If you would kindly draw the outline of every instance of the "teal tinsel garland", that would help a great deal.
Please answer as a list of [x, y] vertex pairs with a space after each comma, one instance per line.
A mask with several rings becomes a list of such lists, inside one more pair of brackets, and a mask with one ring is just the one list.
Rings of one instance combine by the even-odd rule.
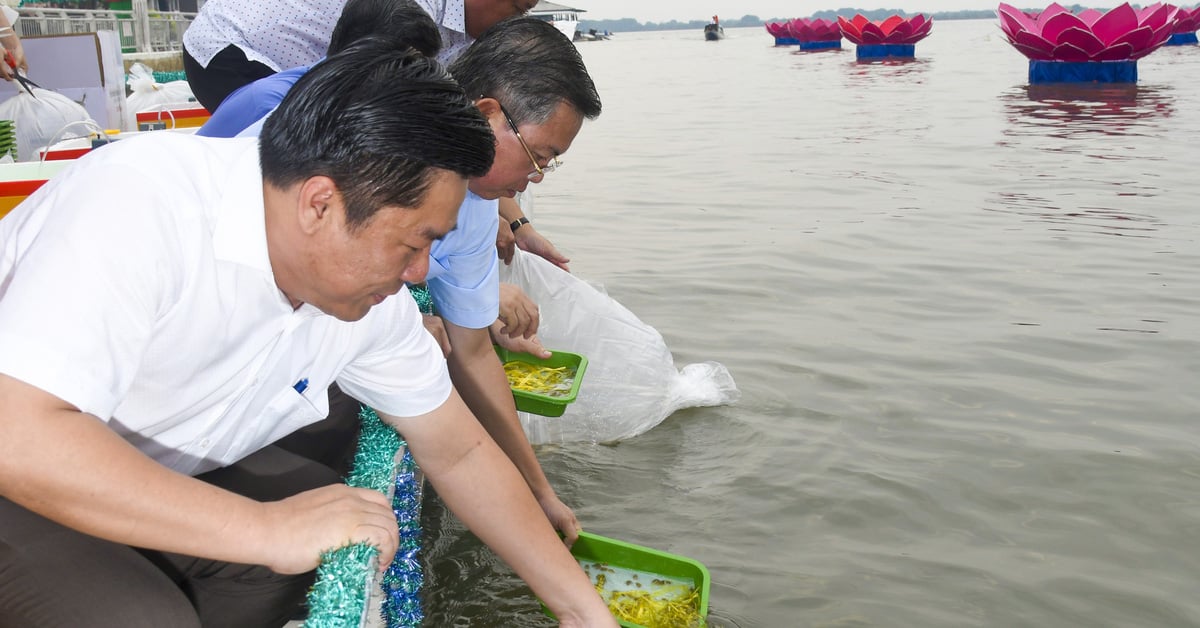
[[[423, 577], [416, 555], [420, 548], [420, 528], [419, 524], [420, 490], [415, 464], [407, 450], [400, 461], [396, 461], [396, 454], [405, 444], [393, 429], [383, 424], [373, 410], [364, 407], [360, 414], [362, 428], [352, 472], [345, 482], [351, 486], [374, 489], [386, 494], [394, 489], [392, 500], [400, 531], [400, 545], [395, 558], [384, 575], [382, 585], [385, 596], [382, 609], [384, 622], [388, 628], [416, 628], [423, 619], [419, 595]], [[379, 552], [373, 547], [363, 542], [324, 553], [314, 585], [308, 596], [309, 613], [304, 625], [308, 628], [344, 628], [360, 626], [366, 617], [369, 600], [368, 588], [374, 574], [373, 562]]]
[[431, 295], [426, 284], [410, 284], [408, 287], [411, 295], [416, 302], [420, 311], [424, 314], [431, 315], [435, 313], [435, 310]]
[[[384, 596], [381, 610], [386, 628], [418, 628], [423, 620], [420, 592], [423, 582], [423, 572], [417, 555], [421, 545], [420, 512], [421, 488], [416, 466], [408, 449], [398, 462], [395, 455], [405, 444], [393, 429], [383, 424], [372, 409], [364, 407], [360, 411], [361, 430], [353, 470], [345, 482], [350, 486], [374, 489], [385, 494], [393, 489], [392, 504], [399, 528], [399, 548], [391, 564], [384, 574], [381, 585]], [[373, 575], [372, 565], [378, 552], [373, 546], [359, 543], [324, 553], [314, 585], [309, 593], [307, 602], [309, 611], [304, 628], [345, 628], [362, 626], [369, 604], [369, 588]], [[434, 314], [431, 296], [425, 284], [408, 286], [422, 313]]]

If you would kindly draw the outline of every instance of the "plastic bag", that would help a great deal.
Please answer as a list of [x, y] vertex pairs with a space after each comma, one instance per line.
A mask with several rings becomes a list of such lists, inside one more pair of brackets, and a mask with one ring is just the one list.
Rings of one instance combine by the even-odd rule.
[[186, 80], [171, 81], [164, 83], [157, 82], [151, 69], [143, 63], [135, 62], [130, 67], [127, 82], [131, 92], [127, 99], [129, 109], [135, 113], [157, 110], [162, 110], [174, 105], [185, 105], [196, 102], [191, 88]]
[[87, 122], [94, 126], [98, 126], [82, 105], [59, 93], [34, 87], [32, 96], [22, 88], [17, 90], [17, 94], [0, 103], [0, 119], [12, 120], [17, 143], [18, 161], [38, 161], [38, 150], [63, 139], [63, 130], [74, 123]]
[[500, 280], [518, 285], [540, 306], [539, 338], [548, 349], [568, 351], [586, 356], [588, 363], [576, 401], [568, 405], [562, 417], [545, 417], [519, 412], [520, 419], [531, 444], [575, 442], [611, 442], [634, 437], [656, 426], [676, 410], [688, 407], [726, 405], [737, 401], [740, 394], [728, 369], [716, 362], [695, 363], [676, 370], [671, 353], [660, 334], [600, 289], [557, 267], [538, 256], [517, 249], [510, 266], [501, 264]]

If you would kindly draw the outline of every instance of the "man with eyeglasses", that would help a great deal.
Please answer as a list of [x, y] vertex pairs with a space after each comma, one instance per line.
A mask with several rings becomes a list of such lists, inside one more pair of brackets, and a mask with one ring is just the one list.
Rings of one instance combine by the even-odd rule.
[[[468, 95], [476, 96], [475, 105], [489, 122], [496, 138], [496, 155], [486, 175], [469, 179], [467, 197], [460, 207], [459, 224], [470, 224], [476, 215], [480, 223], [497, 215], [499, 199], [510, 198], [563, 166], [560, 156], [568, 150], [586, 119], [595, 119], [601, 112], [600, 98], [575, 45], [551, 24], [531, 17], [507, 19], [491, 27], [448, 68]], [[573, 543], [580, 529], [574, 513], [560, 501], [546, 479], [518, 419], [510, 387], [499, 360], [491, 346], [487, 330], [456, 323], [454, 312], [442, 304], [452, 303], [453, 290], [432, 266], [427, 281], [434, 301], [443, 317], [452, 348], [447, 361], [456, 387], [477, 418], [523, 474], [544, 512], [568, 543]], [[498, 283], [498, 258], [493, 246], [485, 281]]]
[[[494, 350], [489, 330], [500, 313], [499, 260], [495, 244], [500, 199], [509, 200], [563, 165], [560, 157], [570, 146], [586, 119], [595, 119], [602, 109], [599, 97], [575, 44], [550, 24], [534, 18], [520, 17], [501, 21], [482, 34], [448, 69], [490, 123], [496, 140], [494, 161], [486, 175], [469, 179], [467, 198], [459, 208], [457, 228], [433, 245], [426, 283], [450, 345], [447, 360], [453, 383], [474, 414], [519, 469], [549, 520], [572, 543], [580, 526], [573, 512], [560, 500], [548, 482], [520, 425], [508, 380]], [[310, 447], [321, 447], [334, 457], [352, 449], [360, 405], [335, 386], [330, 388], [330, 418], [284, 440], [283, 448], [311, 455]], [[541, 345], [532, 341], [522, 346], [505, 344], [510, 350], [533, 351]], [[530, 325], [525, 321], [503, 321], [514, 329]], [[256, 134], [262, 119], [240, 134]]]
[[[230, 93], [258, 79], [292, 68], [314, 64], [325, 56], [335, 24], [347, 0], [207, 0], [183, 35], [182, 56], [187, 79], [198, 102], [212, 113]], [[448, 64], [490, 26], [506, 18], [525, 14], [537, 4], [537, 0], [416, 0], [418, 4], [437, 22], [444, 47], [437, 60]]]

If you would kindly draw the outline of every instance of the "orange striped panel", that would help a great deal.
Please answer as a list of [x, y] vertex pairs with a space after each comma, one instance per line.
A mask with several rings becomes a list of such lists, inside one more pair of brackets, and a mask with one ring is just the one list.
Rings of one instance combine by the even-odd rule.
[[0, 218], [2, 218], [27, 197], [44, 184], [47, 180], [27, 180], [23, 181], [0, 182]]
[[[136, 114], [136, 122], [140, 130], [143, 123], [162, 122], [166, 124], [168, 128], [185, 128], [202, 126], [211, 116], [210, 112], [203, 108], [189, 108], [185, 109], [140, 112]], [[174, 121], [174, 126], [172, 126], [172, 117]]]

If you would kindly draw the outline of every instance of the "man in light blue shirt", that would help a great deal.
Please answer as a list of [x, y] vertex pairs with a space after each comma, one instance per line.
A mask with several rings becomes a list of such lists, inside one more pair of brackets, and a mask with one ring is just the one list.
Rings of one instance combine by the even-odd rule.
[[[467, 197], [459, 208], [457, 228], [433, 245], [426, 283], [438, 313], [442, 318], [450, 349], [446, 359], [455, 386], [472, 411], [521, 472], [551, 523], [572, 543], [580, 526], [572, 510], [561, 502], [549, 484], [520, 425], [508, 380], [494, 351], [489, 329], [500, 315], [499, 260], [496, 249], [499, 199], [515, 196], [562, 164], [557, 157], [567, 150], [585, 121], [599, 116], [601, 105], [595, 87], [574, 44], [550, 24], [533, 18], [516, 18], [500, 22], [488, 30], [450, 66], [450, 70], [488, 120], [496, 137], [496, 157], [488, 174], [469, 180]], [[356, 418], [358, 405], [339, 399], [341, 392], [331, 388], [331, 413], [318, 440], [328, 442], [349, 430]], [[280, 76], [273, 86], [253, 91], [257, 96], [272, 93], [288, 79]], [[233, 95], [218, 110], [241, 103]], [[255, 100], [248, 97], [246, 111], [253, 110]], [[253, 125], [241, 133], [254, 133]]]

